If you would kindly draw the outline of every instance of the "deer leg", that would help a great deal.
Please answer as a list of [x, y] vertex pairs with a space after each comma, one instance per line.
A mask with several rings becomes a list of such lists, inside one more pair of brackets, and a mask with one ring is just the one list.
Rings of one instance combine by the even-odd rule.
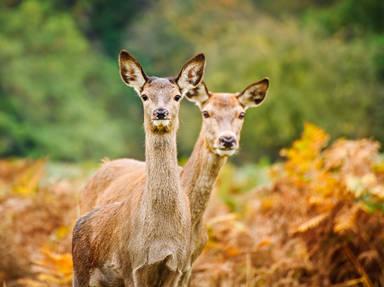
[[90, 269], [87, 265], [85, 261], [79, 260], [79, 254], [75, 252], [73, 252], [73, 259], [74, 271], [72, 287], [89, 287], [90, 285]]
[[75, 287], [90, 287], [90, 276], [91, 271], [90, 260], [91, 256], [89, 243], [89, 239], [87, 234], [84, 230], [86, 226], [87, 219], [89, 218], [89, 214], [78, 219], [73, 230], [72, 247], [73, 268], [74, 272], [73, 285]]
[[162, 287], [178, 287], [180, 283], [182, 275], [182, 273], [178, 271], [173, 271], [169, 270], [166, 266], [162, 266], [161, 269], [162, 269], [160, 274], [161, 274], [157, 285], [155, 286]]
[[160, 262], [162, 263], [158, 263], [150, 265], [146, 265], [135, 271], [133, 276], [134, 282], [134, 287], [177, 287], [181, 277], [181, 273], [177, 271], [172, 271], [166, 266], [164, 262]]
[[74, 287], [89, 287], [89, 275], [87, 274], [80, 275], [76, 274], [76, 271], [75, 271], [73, 276], [72, 285]]
[[134, 287], [149, 287], [148, 282], [149, 281], [148, 278], [153, 272], [151, 266], [148, 266], [144, 265], [140, 267], [133, 271], [133, 277]]
[[192, 268], [190, 267], [189, 269], [183, 272], [179, 281], [178, 286], [179, 287], [185, 287], [189, 286], [190, 282], [190, 280], [192, 272]]
[[141, 267], [134, 272], [134, 286], [137, 287], [155, 287], [166, 286], [164, 285], [163, 284], [163, 279], [166, 275], [164, 271], [160, 268], [160, 264], [156, 262], [156, 264], [149, 265], [145, 265]]
[[202, 252], [208, 240], [208, 236], [206, 231], [205, 230], [201, 225], [197, 225], [195, 233], [199, 235], [193, 235], [193, 240], [194, 242], [192, 251], [191, 260], [189, 267], [186, 271], [184, 271], [179, 282], [178, 286], [181, 287], [186, 287], [190, 285], [190, 283], [192, 272], [192, 265], [193, 263], [198, 257]]

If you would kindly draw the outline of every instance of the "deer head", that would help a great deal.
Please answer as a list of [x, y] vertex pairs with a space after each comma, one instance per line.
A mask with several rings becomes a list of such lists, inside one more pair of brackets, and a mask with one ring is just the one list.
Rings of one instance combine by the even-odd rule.
[[264, 101], [269, 85], [269, 80], [265, 78], [248, 86], [241, 93], [217, 93], [209, 92], [205, 84], [201, 83], [199, 86], [187, 93], [187, 98], [198, 106], [201, 111], [203, 119], [203, 126], [206, 144], [209, 150], [219, 156], [231, 156], [239, 149], [240, 133], [242, 128], [246, 110], [249, 108], [258, 106]]
[[150, 77], [145, 74], [139, 62], [126, 51], [122, 50], [119, 56], [119, 60], [120, 74], [123, 81], [128, 86], [133, 87], [142, 100], [144, 109], [144, 122], [146, 129], [155, 133], [166, 133], [178, 128], [178, 114], [181, 101], [187, 92], [199, 85], [203, 77], [205, 66], [205, 58], [204, 54], [199, 54], [188, 61], [182, 68], [177, 77], [168, 78]]

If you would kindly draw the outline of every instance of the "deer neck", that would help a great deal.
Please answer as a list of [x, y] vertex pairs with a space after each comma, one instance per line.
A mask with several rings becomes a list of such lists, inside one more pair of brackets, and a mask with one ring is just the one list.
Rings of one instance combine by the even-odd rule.
[[177, 162], [176, 137], [176, 131], [165, 134], [158, 134], [150, 132], [146, 132], [146, 141], [145, 145], [146, 157], [146, 180], [144, 189], [137, 210], [134, 222], [132, 239], [128, 247], [130, 251], [132, 263], [136, 270], [146, 264], [150, 265], [161, 262], [169, 257], [166, 264], [172, 270], [180, 267], [186, 260], [190, 244], [190, 219], [189, 208], [186, 195], [181, 190], [179, 169]]
[[190, 199], [192, 225], [194, 225], [200, 222], [206, 208], [210, 195], [222, 166], [224, 165], [227, 159], [226, 157], [221, 157], [212, 152], [209, 148], [205, 140], [205, 132], [203, 127], [192, 153], [189, 159], [185, 165], [181, 177], [181, 182]]
[[145, 184], [144, 199], [146, 209], [151, 211], [151, 213], [158, 213], [175, 211], [176, 207], [180, 207], [181, 199], [181, 192], [177, 159], [176, 136], [176, 130], [165, 134], [159, 134], [150, 132], [146, 133], [145, 153], [146, 155], [146, 177], [147, 179]]

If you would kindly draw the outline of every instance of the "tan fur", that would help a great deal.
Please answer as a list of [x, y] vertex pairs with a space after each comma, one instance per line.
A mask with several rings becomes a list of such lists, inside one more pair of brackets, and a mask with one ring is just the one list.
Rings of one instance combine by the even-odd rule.
[[[186, 64], [176, 79], [147, 77], [136, 60], [124, 50], [120, 56], [120, 71], [124, 82], [138, 91], [143, 99], [144, 109], [144, 125], [146, 136], [145, 150], [146, 154], [145, 172], [137, 173], [135, 168], [144, 166], [133, 159], [107, 162], [87, 188], [97, 191], [105, 190], [109, 192], [129, 190], [121, 200], [100, 205], [79, 218], [74, 228], [72, 249], [74, 266], [74, 286], [177, 286], [183, 273], [189, 269], [191, 250], [191, 222], [188, 197], [181, 187], [177, 163], [176, 134], [178, 123], [179, 102], [173, 99], [179, 93], [183, 94], [200, 83], [204, 68], [204, 56], [198, 55]], [[166, 108], [168, 112], [166, 125], [158, 125], [153, 112], [160, 108]], [[134, 169], [135, 178], [127, 178], [122, 168], [126, 163]], [[91, 196], [85, 206], [90, 209], [97, 196]]]
[[[181, 171], [181, 185], [190, 198], [192, 222], [192, 254], [190, 259], [192, 264], [202, 251], [207, 241], [207, 235], [202, 220], [210, 195], [221, 167], [225, 164], [227, 157], [220, 154], [216, 153], [214, 147], [217, 143], [217, 139], [221, 133], [230, 132], [234, 133], [237, 137], [237, 142], [239, 142], [243, 120], [238, 119], [239, 113], [244, 112], [247, 107], [243, 106], [239, 99], [246, 90], [242, 93], [237, 94], [219, 93], [209, 93], [206, 87], [202, 84], [187, 96], [199, 106], [201, 110], [210, 112], [211, 117], [208, 119], [203, 119], [203, 123], [201, 131], [192, 153], [187, 163]], [[118, 202], [124, 199], [127, 195], [131, 193], [131, 189], [123, 186], [106, 188], [101, 188], [97, 190], [92, 189], [94, 182], [100, 181], [100, 178], [115, 178], [116, 182], [145, 181], [145, 163], [126, 159], [120, 159], [105, 164], [91, 179], [82, 194], [85, 202], [81, 207], [82, 211], [86, 211], [95, 206], [101, 206], [106, 203]], [[183, 274], [182, 281], [179, 286], [184, 286], [189, 283], [190, 269]], [[105, 182], [99, 186], [105, 185]], [[92, 199], [91, 203], [88, 199]]]

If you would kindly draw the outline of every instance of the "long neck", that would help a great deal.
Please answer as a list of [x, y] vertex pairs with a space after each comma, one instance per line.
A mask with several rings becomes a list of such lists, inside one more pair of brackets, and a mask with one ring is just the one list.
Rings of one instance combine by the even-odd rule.
[[190, 200], [192, 225], [194, 225], [200, 221], [204, 213], [212, 190], [220, 170], [226, 161], [226, 157], [220, 157], [210, 151], [205, 141], [205, 131], [203, 127], [189, 159], [183, 169], [181, 180], [182, 185], [188, 194]]
[[180, 184], [177, 160], [176, 135], [176, 131], [163, 134], [159, 134], [151, 132], [146, 132], [146, 141], [145, 145], [146, 159], [146, 180], [144, 196], [146, 204], [149, 209], [161, 212], [163, 210], [169, 211], [176, 207], [180, 200]]

